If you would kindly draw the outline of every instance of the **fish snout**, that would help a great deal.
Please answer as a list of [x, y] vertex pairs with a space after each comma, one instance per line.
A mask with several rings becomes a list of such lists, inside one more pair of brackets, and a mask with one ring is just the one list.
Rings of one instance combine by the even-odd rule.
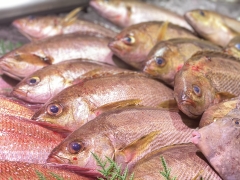
[[198, 144], [201, 137], [201, 135], [198, 131], [194, 131], [192, 134], [192, 143], [196, 145]]
[[113, 51], [120, 51], [122, 49], [121, 45], [120, 45], [118, 40], [113, 40], [115, 41], [111, 41], [108, 45], [109, 48]]
[[49, 163], [65, 164], [69, 164], [70, 163], [68, 159], [65, 158], [61, 158], [56, 155], [49, 155], [49, 156], [46, 162]]

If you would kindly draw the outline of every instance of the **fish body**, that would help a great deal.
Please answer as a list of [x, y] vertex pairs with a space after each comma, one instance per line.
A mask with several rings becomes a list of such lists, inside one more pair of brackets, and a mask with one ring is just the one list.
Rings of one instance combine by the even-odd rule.
[[177, 102], [179, 109], [183, 112], [190, 117], [195, 118], [200, 117], [205, 110], [210, 106], [214, 104], [218, 103], [224, 100], [239, 96], [240, 94], [240, 84], [239, 82], [240, 78], [239, 74], [240, 68], [240, 64], [239, 60], [231, 56], [218, 52], [207, 51], [203, 52], [200, 52], [194, 55], [187, 61], [185, 63], [181, 70], [177, 73], [175, 77], [174, 92], [174, 96]]
[[1, 114], [0, 123], [0, 160], [29, 162], [30, 163], [45, 163], [48, 156], [52, 149], [56, 147], [63, 139], [59, 134], [56, 134], [52, 131], [44, 128], [31, 122], [30, 120], [24, 119], [20, 119], [16, 116]]
[[92, 7], [102, 16], [121, 27], [127, 27], [131, 25], [143, 22], [152, 21], [168, 21], [174, 24], [181, 26], [190, 30], [192, 30], [191, 26], [188, 24], [182, 16], [168, 10], [164, 8], [145, 3], [140, 1], [132, 0], [125, 1], [117, 0], [108, 1], [96, 0], [91, 0], [90, 2], [90, 6]]
[[46, 38], [53, 36], [78, 32], [84, 32], [82, 33], [89, 32], [99, 34], [109, 37], [113, 37], [117, 34], [115, 32], [100, 25], [92, 23], [93, 22], [77, 19], [76, 19], [72, 22], [66, 22], [64, 17], [63, 17], [51, 15], [47, 16], [30, 16], [14, 20], [13, 24], [20, 32], [31, 40], [38, 40]]
[[192, 180], [208, 179], [221, 180], [221, 179], [214, 170], [210, 167], [205, 158], [193, 144], [176, 144], [178, 145], [169, 146], [161, 148], [147, 155], [139, 161], [131, 171], [134, 175], [134, 180], [165, 180], [165, 178], [158, 172], [165, 172], [162, 162], [160, 157], [163, 157], [167, 164], [167, 167], [171, 169], [170, 176], [171, 178], [175, 177], [178, 179], [187, 179]]
[[76, 129], [94, 118], [103, 112], [113, 109], [122, 107], [139, 105], [144, 106], [159, 107], [162, 102], [173, 100], [173, 91], [158, 81], [135, 74], [131, 75], [119, 75], [108, 77], [97, 78], [85, 81], [82, 82], [67, 88], [62, 91], [45, 103], [43, 107], [36, 112], [32, 119], [41, 122], [45, 122], [48, 124], [62, 125], [72, 131]]
[[64, 89], [76, 83], [81, 81], [86, 78], [91, 78], [105, 76], [109, 76], [119, 74], [136, 73], [133, 71], [123, 69], [106, 64], [102, 63], [98, 63], [98, 62], [85, 59], [80, 59], [82, 60], [76, 59], [78, 60], [73, 60], [65, 61], [42, 68], [31, 74], [27, 77], [22, 80], [18, 85], [13, 88], [12, 94], [13, 96], [28, 102], [37, 103], [44, 103], [51, 98]]
[[142, 70], [148, 54], [155, 44], [160, 41], [165, 40], [176, 38], [188, 38], [197, 39], [197, 37], [191, 32], [179, 26], [166, 22], [150, 21], [152, 22], [145, 22], [133, 25], [128, 27], [123, 30], [118, 34], [116, 36], [113, 41], [109, 42], [109, 47], [113, 52], [114, 54], [127, 63], [138, 69]]
[[68, 179], [75, 180], [93, 180], [92, 178], [84, 177], [85, 176], [78, 175], [70, 171], [54, 167], [53, 165], [41, 164], [27, 163], [23, 162], [19, 162], [13, 161], [14, 162], [8, 161], [0, 161], [0, 171], [1, 171], [0, 175], [0, 179], [5, 180], [9, 179], [18, 180], [34, 180], [45, 179], [50, 180], [63, 179], [61, 178], [68, 180]]
[[234, 56], [238, 58], [240, 58], [240, 35], [238, 36], [237, 36], [231, 40], [228, 44], [224, 49], [227, 54]]
[[240, 22], [235, 19], [229, 17], [218, 13], [213, 11], [199, 9], [195, 9], [185, 13], [185, 18], [195, 31], [204, 38], [214, 43], [223, 47], [224, 47], [228, 44], [231, 39], [240, 34]]
[[[83, 167], [85, 168], [98, 169], [98, 167], [92, 153], [103, 159], [107, 157], [113, 158], [117, 164], [121, 164], [123, 170], [127, 165], [130, 170], [137, 161], [147, 154], [164, 146], [181, 143], [188, 143], [191, 138], [189, 133], [193, 132], [196, 125], [193, 121], [181, 115], [177, 112], [155, 108], [137, 107], [133, 108], [124, 108], [104, 113], [93, 120], [87, 123], [72, 133], [58, 146], [54, 148], [49, 157], [47, 162], [54, 163], [66, 164]], [[73, 147], [78, 146], [78, 149]]]
[[149, 53], [147, 57], [147, 60], [145, 66], [143, 70], [144, 72], [153, 76], [159, 79], [172, 86], [174, 85], [174, 77], [178, 70], [180, 70], [184, 63], [185, 62], [194, 54], [199, 51], [210, 50], [215, 51], [219, 51], [223, 50], [219, 47], [213, 44], [203, 40], [197, 39], [179, 38], [175, 38], [177, 39], [172, 39], [165, 41], [161, 41], [155, 45]]
[[74, 34], [61, 35], [41, 40], [42, 41], [33, 42], [26, 44], [15, 50], [8, 53], [0, 58], [0, 67], [4, 73], [12, 77], [17, 79], [21, 79], [27, 76], [37, 70], [48, 65], [55, 64], [62, 61], [73, 59], [81, 58], [90, 59], [98, 61], [115, 65], [112, 58], [113, 53], [111, 51], [107, 46], [111, 38], [104, 37], [100, 36], [95, 36], [85, 35], [77, 33], [72, 33]]
[[239, 151], [240, 147], [239, 143], [240, 129], [240, 122], [239, 115], [240, 117], [239, 105], [238, 101], [237, 107], [231, 111], [224, 117], [194, 132], [192, 135], [193, 136], [192, 141], [200, 150], [204, 155], [212, 166], [219, 174], [224, 180], [235, 180], [239, 179], [240, 175], [240, 170]]

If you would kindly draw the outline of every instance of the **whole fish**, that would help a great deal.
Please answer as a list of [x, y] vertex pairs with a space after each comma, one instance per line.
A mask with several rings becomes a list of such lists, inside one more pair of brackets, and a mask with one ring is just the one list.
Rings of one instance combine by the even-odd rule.
[[232, 110], [236, 107], [238, 101], [238, 97], [236, 98], [235, 98], [228, 100], [225, 101], [214, 105], [209, 107], [203, 114], [200, 121], [199, 126], [200, 128], [208, 125], [224, 117], [225, 116]]
[[62, 136], [50, 130], [44, 128], [26, 119], [19, 120], [19, 118], [15, 116], [9, 115], [5, 115], [0, 118], [0, 161], [6, 160], [11, 161], [19, 161], [33, 163], [45, 163], [48, 156], [52, 149], [54, 148], [63, 140]]
[[132, 171], [134, 174], [134, 180], [166, 180], [166, 178], [158, 172], [165, 172], [162, 162], [160, 157], [164, 158], [167, 164], [167, 167], [171, 169], [170, 176], [169, 180], [174, 178], [172, 177], [176, 177], [176, 179], [186, 179], [193, 180], [208, 179], [221, 180], [221, 179], [214, 170], [210, 167], [205, 158], [198, 150], [193, 144], [178, 144], [176, 145], [164, 147], [151, 153], [147, 155], [138, 162]]
[[111, 51], [107, 46], [111, 38], [104, 37], [100, 36], [91, 36], [85, 35], [78, 33], [72, 33], [74, 34], [61, 35], [41, 40], [42, 41], [32, 42], [24, 45], [19, 48], [12, 51], [6, 54], [0, 58], [0, 68], [2, 69], [3, 73], [8, 75], [19, 80], [29, 75], [35, 71], [45, 66], [58, 63], [59, 62], [67, 60], [81, 58], [90, 59], [111, 64], [115, 65], [112, 56], [114, 55]]
[[194, 54], [199, 51], [210, 50], [215, 51], [219, 51], [223, 50], [219, 47], [213, 44], [203, 40], [197, 39], [181, 38], [177, 38], [175, 39], [171, 39], [166, 41], [162, 41], [156, 44], [152, 49], [149, 54], [148, 54], [146, 63], [144, 68], [143, 71], [159, 79], [172, 86], [174, 85], [174, 78], [177, 71], [180, 70], [184, 63], [186, 61]]
[[218, 13], [213, 11], [206, 10], [200, 9], [196, 9], [185, 13], [185, 18], [197, 33], [206, 39], [210, 41], [223, 47], [224, 47], [228, 44], [231, 39], [240, 34], [240, 22], [235, 19], [229, 17]]
[[44, 164], [39, 164], [20, 162], [4, 161], [0, 161], [0, 171], [1, 171], [0, 175], [0, 179], [5, 180], [11, 180], [9, 179], [16, 180], [41, 180], [39, 179], [54, 180], [58, 179], [65, 180], [94, 180], [91, 178], [86, 177], [79, 175], [78, 175], [70, 171], [54, 167], [55, 166]]
[[204, 52], [199, 52], [191, 57], [188, 61], [186, 61], [181, 70], [177, 73], [175, 77], [174, 92], [174, 96], [177, 102], [179, 109], [183, 112], [190, 117], [195, 118], [200, 117], [205, 110], [210, 106], [214, 104], [218, 103], [226, 99], [229, 99], [240, 95], [240, 77], [239, 73], [240, 69], [240, 61], [234, 57], [220, 52], [206, 51], [202, 51]]
[[239, 139], [240, 133], [240, 118], [239, 120], [240, 112], [240, 105], [238, 100], [236, 108], [231, 111], [225, 116], [219, 120], [216, 121], [194, 132], [192, 135], [193, 136], [192, 141], [200, 150], [202, 152], [209, 162], [224, 180], [238, 180], [240, 176], [240, 163], [239, 159], [240, 147]]
[[196, 125], [193, 121], [181, 115], [177, 112], [154, 108], [124, 108], [104, 113], [76, 130], [71, 134], [52, 151], [48, 158], [47, 162], [73, 165], [74, 167], [79, 166], [82, 168], [98, 169], [98, 167], [92, 153], [93, 153], [103, 160], [107, 157], [113, 158], [117, 164], [121, 164], [121, 168], [125, 168], [127, 166], [131, 169], [137, 161], [147, 154], [155, 150], [165, 146], [181, 143], [188, 143], [191, 139], [191, 134]]
[[166, 22], [151, 21], [153, 22], [145, 22], [130, 26], [121, 31], [114, 39], [114, 40], [109, 43], [109, 47], [113, 52], [116, 55], [121, 59], [127, 63], [138, 69], [142, 70], [143, 68], [148, 54], [155, 44], [160, 41], [165, 40], [176, 38], [189, 38], [196, 39], [197, 37], [191, 32], [179, 26]]
[[234, 56], [238, 58], [240, 58], [240, 35], [238, 36], [237, 36], [231, 40], [227, 46], [224, 48], [226, 49], [224, 49], [227, 54]]
[[54, 36], [62, 34], [67, 34], [77, 32], [90, 32], [103, 35], [109, 37], [113, 37], [117, 34], [115, 32], [111, 30], [97, 24], [95, 24], [89, 21], [85, 21], [83, 20], [77, 19], [77, 13], [79, 12], [80, 8], [79, 8], [72, 11], [67, 15], [64, 17], [56, 16], [52, 15], [44, 16], [33, 16], [33, 15], [26, 17], [14, 20], [12, 24], [24, 35], [29, 39], [32, 40], [38, 40], [46, 38], [52, 36]]
[[49, 128], [56, 125], [64, 126], [68, 132], [76, 129], [94, 118], [103, 112], [117, 108], [129, 106], [147, 106], [156, 107], [171, 106], [171, 103], [165, 104], [166, 101], [174, 102], [172, 90], [161, 83], [155, 80], [139, 75], [131, 75], [118, 75], [110, 77], [94, 78], [96, 79], [87, 80], [67, 88], [62, 91], [45, 103], [41, 109], [35, 113], [32, 119], [41, 122], [45, 122], [45, 125]]
[[181, 26], [190, 30], [192, 30], [191, 26], [188, 24], [182, 16], [175, 13], [171, 11], [161, 7], [159, 7], [139, 1], [133, 0], [124, 1], [118, 0], [105, 1], [101, 0], [91, 0], [90, 2], [90, 6], [92, 7], [102, 16], [121, 27], [127, 27], [131, 25], [143, 22], [152, 21], [168, 21], [174, 24]]
[[82, 60], [76, 59], [78, 60], [73, 60], [65, 61], [45, 67], [31, 74], [27, 77], [22, 80], [18, 85], [13, 88], [12, 94], [13, 96], [28, 102], [37, 103], [44, 103], [51, 98], [64, 89], [86, 78], [91, 78], [103, 76], [109, 76], [117, 74], [125, 74], [136, 73], [132, 71], [119, 68], [109, 65], [88, 60], [80, 59]]

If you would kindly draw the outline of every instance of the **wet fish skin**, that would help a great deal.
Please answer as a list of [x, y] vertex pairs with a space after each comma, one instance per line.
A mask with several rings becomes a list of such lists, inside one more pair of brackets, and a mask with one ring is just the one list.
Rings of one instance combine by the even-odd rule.
[[240, 33], [240, 22], [239, 22], [235, 19], [225, 16], [216, 12], [207, 10], [200, 9], [197, 9], [186, 12], [184, 16], [187, 21], [199, 35], [212, 42], [223, 47], [224, 47], [228, 44], [230, 40]]
[[181, 70], [177, 73], [175, 77], [174, 92], [174, 96], [177, 102], [179, 109], [183, 112], [190, 117], [195, 118], [200, 117], [202, 114], [209, 106], [240, 95], [239, 78], [240, 63], [238, 59], [223, 53], [210, 51], [205, 51], [203, 52], [199, 52], [191, 57], [184, 65]]
[[[31, 119], [41, 122], [45, 122], [46, 126], [55, 125], [63, 126], [71, 131], [76, 129], [94, 118], [103, 112], [120, 107], [131, 106], [142, 106], [159, 107], [162, 102], [173, 100], [173, 91], [160, 82], [143, 76], [138, 74], [133, 75], [119, 75], [108, 77], [97, 78], [85, 81], [72, 86], [65, 89], [49, 100], [34, 115]], [[57, 112], [53, 113], [52, 112], [51, 108], [56, 109]]]
[[17, 49], [10, 52], [6, 54], [0, 58], [0, 67], [4, 73], [12, 77], [20, 80], [37, 70], [48, 65], [54, 64], [62, 61], [67, 60], [81, 58], [90, 59], [110, 64], [115, 65], [112, 58], [113, 54], [107, 46], [111, 38], [104, 37], [91, 34], [85, 35], [78, 33], [72, 33], [74, 34], [61, 35], [26, 44]]
[[[75, 60], [71, 60], [65, 61], [45, 67], [39, 70], [38, 70], [22, 80], [17, 86], [15, 86], [11, 94], [15, 97], [33, 103], [44, 103], [51, 98], [64, 89], [78, 82], [82, 81], [86, 78], [90, 78], [115, 75], [120, 73], [121, 74], [136, 73], [133, 71], [123, 69], [106, 64], [93, 61], [86, 59], [79, 59]], [[31, 83], [32, 80], [35, 83]]]
[[194, 132], [192, 135], [193, 136], [192, 141], [200, 150], [202, 152], [209, 162], [222, 178], [228, 180], [237, 180], [240, 175], [240, 163], [238, 158], [239, 152], [239, 140], [240, 132], [239, 127], [240, 121], [239, 117], [240, 113], [239, 108], [239, 101], [237, 107], [231, 111], [224, 117]]
[[222, 180], [213, 169], [209, 165], [202, 154], [198, 150], [193, 144], [176, 144], [178, 145], [167, 146], [153, 152], [147, 155], [139, 161], [131, 171], [134, 173], [134, 180], [146, 180], [144, 179], [153, 180], [166, 180], [159, 172], [164, 172], [163, 166], [160, 159], [161, 155], [165, 160], [167, 165], [171, 170], [171, 178], [176, 177], [179, 179], [199, 180], [200, 178], [207, 179]]
[[174, 24], [181, 26], [190, 30], [192, 30], [191, 26], [187, 23], [183, 17], [173, 12], [161, 7], [156, 7], [156, 6], [139, 1], [132, 0], [124, 1], [119, 0], [109, 1], [95, 0], [91, 0], [90, 2], [90, 6], [92, 7], [102, 16], [121, 27], [127, 27], [131, 25], [143, 22], [152, 21], [168, 21]]
[[232, 110], [236, 107], [238, 101], [238, 97], [236, 98], [235, 98], [228, 100], [225, 101], [214, 105], [209, 107], [203, 114], [200, 121], [199, 126], [201, 128], [210, 124], [224, 117], [225, 116]]
[[[190, 128], [196, 128], [196, 123], [183, 116], [183, 117], [177, 112], [155, 108], [137, 107], [139, 108], [124, 108], [104, 113], [93, 120], [87, 123], [75, 131], [70, 135], [52, 151], [47, 162], [53, 163], [68, 164], [87, 168], [98, 169], [98, 167], [91, 153], [94, 153], [100, 158], [105, 159], [105, 156], [112, 158], [123, 168], [127, 166], [131, 169], [137, 161], [143, 157], [144, 155], [164, 146], [180, 143], [188, 143], [190, 139], [189, 134], [194, 130]], [[72, 147], [75, 143], [79, 143], [79, 149], [73, 152]]]
[[30, 120], [22, 118], [20, 120], [18, 116], [16, 116], [0, 113], [0, 134], [1, 132], [0, 141], [0, 160], [2, 161], [6, 160], [11, 161], [19, 161], [33, 163], [45, 163], [48, 156], [53, 148], [54, 148], [63, 140], [62, 136], [50, 130], [44, 128], [31, 122]]
[[188, 38], [197, 39], [197, 37], [191, 32], [179, 26], [170, 23], [164, 22], [153, 21], [149, 22], [145, 22], [133, 25], [128, 27], [123, 30], [118, 34], [116, 36], [109, 44], [109, 48], [113, 51], [114, 54], [127, 63], [138, 69], [142, 70], [144, 66], [147, 56], [150, 51], [154, 46], [159, 41], [182, 37], [183, 38]]
[[234, 56], [238, 58], [240, 58], [240, 35], [238, 36], [237, 36], [231, 40], [228, 44], [224, 49], [227, 54]]
[[72, 22], [66, 23], [64, 20], [65, 17], [56, 16], [52, 15], [47, 15], [49, 16], [30, 16], [14, 20], [12, 24], [24, 35], [31, 40], [35, 40], [34, 41], [62, 34], [66, 34], [78, 32], [89, 32], [104, 35], [102, 36], [113, 37], [117, 34], [115, 32], [111, 30], [97, 24], [95, 24], [89, 21], [85, 21], [83, 20], [77, 19]]
[[38, 176], [37, 172], [41, 173], [47, 180], [56, 180], [56, 177], [53, 176], [56, 175], [60, 177], [65, 179], [78, 180], [92, 180], [94, 179], [90, 178], [79, 175], [67, 170], [57, 168], [52, 165], [42, 164], [38, 164], [21, 162], [1, 161], [0, 162], [0, 171], [1, 169], [0, 179], [6, 179], [23, 180], [21, 179], [28, 180], [39, 180], [39, 176]]
[[218, 51], [222, 51], [223, 50], [219, 47], [209, 42], [202, 40], [197, 39], [181, 38], [175, 38], [177, 39], [172, 39], [165, 41], [161, 41], [155, 45], [149, 53], [147, 57], [147, 60], [145, 66], [143, 70], [144, 72], [153, 76], [159, 79], [172, 86], [174, 85], [174, 77], [178, 70], [180, 70], [184, 63], [185, 62], [194, 54], [199, 51], [208, 50]]

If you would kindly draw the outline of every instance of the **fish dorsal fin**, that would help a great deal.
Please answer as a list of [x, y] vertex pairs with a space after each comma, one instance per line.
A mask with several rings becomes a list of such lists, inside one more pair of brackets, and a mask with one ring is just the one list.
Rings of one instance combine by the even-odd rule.
[[[72, 83], [72, 84], [76, 84], [82, 82], [84, 80], [94, 78], [101, 77], [102, 75], [103, 74], [100, 74], [98, 73], [100, 69], [99, 67], [98, 69], [94, 69], [82, 75], [81, 76], [81, 77], [75, 79]], [[103, 75], [104, 76], [104, 73]]]
[[148, 149], [150, 149], [150, 147], [149, 147], [151, 143], [156, 137], [157, 136], [162, 132], [159, 131], [154, 131], [150, 133], [144, 136], [143, 136], [139, 139], [138, 139], [125, 147], [122, 149], [121, 149], [116, 153], [115, 160], [118, 162], [126, 163], [127, 164], [132, 161], [141, 154]]
[[79, 8], [76, 8], [66, 15], [63, 20], [63, 25], [67, 25], [72, 23], [77, 20], [77, 14], [84, 8], [80, 7], [77, 7]]
[[168, 21], [164, 21], [166, 22], [163, 22], [162, 26], [161, 26], [157, 40], [157, 42], [162, 41], [165, 39], [166, 31], [167, 31], [169, 22]]
[[168, 100], [163, 102], [158, 105], [158, 107], [171, 110], [173, 111], [177, 111], [178, 112], [179, 111], [177, 103], [175, 99], [170, 99], [172, 100]]
[[225, 100], [230, 99], [238, 96], [232, 94], [228, 92], [219, 92], [217, 93], [216, 93], [215, 97], [214, 104], [217, 103], [219, 103]]

